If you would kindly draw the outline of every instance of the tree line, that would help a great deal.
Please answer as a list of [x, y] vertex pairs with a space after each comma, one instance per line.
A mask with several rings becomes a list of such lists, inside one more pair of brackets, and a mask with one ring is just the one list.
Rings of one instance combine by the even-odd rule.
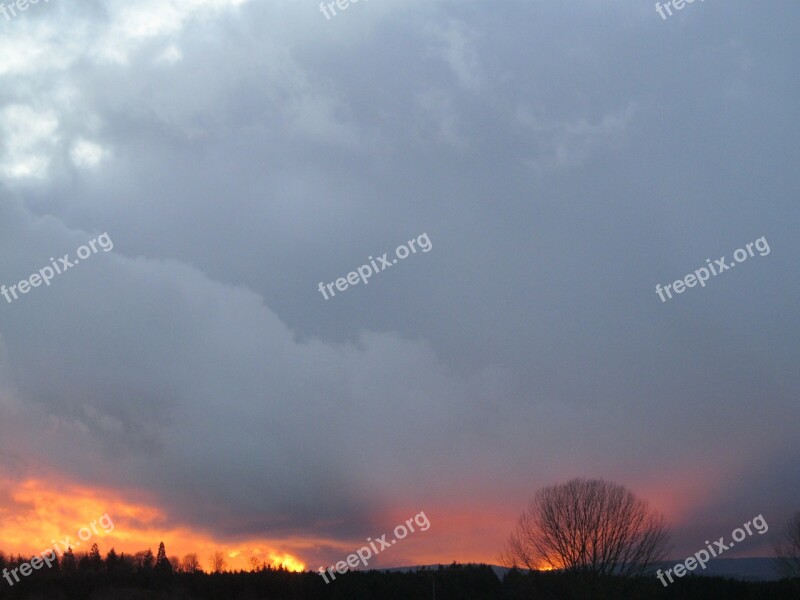
[[[800, 512], [782, 529], [775, 545], [776, 567], [783, 579], [766, 582], [739, 581], [717, 577], [686, 576], [665, 587], [654, 577], [654, 570], [666, 556], [670, 531], [664, 518], [623, 486], [601, 480], [577, 479], [539, 490], [523, 512], [500, 557], [507, 571], [486, 565], [452, 565], [404, 571], [349, 571], [327, 587], [314, 572], [297, 573], [250, 558], [250, 570], [228, 571], [224, 553], [217, 551], [209, 556], [207, 573], [196, 553], [169, 557], [162, 541], [154, 555], [150, 549], [130, 554], [110, 549], [103, 558], [96, 543], [86, 553], [67, 551], [46, 569], [38, 570], [11, 588], [0, 583], [0, 599], [53, 600], [217, 600], [221, 598], [233, 600], [371, 600], [410, 600], [433, 598], [441, 600], [654, 600], [706, 600], [714, 597], [729, 600], [796, 600], [800, 595]], [[0, 553], [0, 571], [17, 568], [29, 560]]]
[[[77, 572], [86, 573], [114, 572], [125, 573], [155, 573], [162, 574], [203, 572], [204, 571], [197, 553], [186, 553], [183, 558], [174, 555], [167, 557], [165, 544], [161, 542], [155, 555], [151, 549], [134, 553], [117, 552], [113, 547], [103, 557], [97, 544], [93, 544], [88, 552], [76, 553], [69, 547], [60, 557], [56, 556], [50, 560], [49, 571], [71, 573]], [[4, 570], [12, 570], [30, 562], [32, 558], [25, 558], [21, 554], [9, 555], [0, 550], [0, 573]], [[209, 558], [210, 573], [221, 573], [227, 568], [224, 552], [216, 551]], [[273, 568], [253, 557], [250, 562], [252, 570]]]

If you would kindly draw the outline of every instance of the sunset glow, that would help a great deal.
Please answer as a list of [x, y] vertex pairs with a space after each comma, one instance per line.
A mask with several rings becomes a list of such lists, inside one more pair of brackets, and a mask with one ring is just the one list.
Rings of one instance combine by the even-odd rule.
[[[290, 571], [303, 571], [307, 567], [300, 558], [282, 548], [281, 542], [261, 539], [238, 540], [234, 542], [218, 539], [190, 529], [168, 526], [165, 512], [144, 502], [137, 503], [124, 499], [119, 493], [103, 489], [94, 490], [80, 486], [34, 479], [28, 479], [18, 483], [7, 480], [0, 483], [4, 499], [0, 524], [0, 537], [4, 545], [0, 550], [13, 553], [32, 554], [38, 553], [69, 536], [72, 548], [77, 552], [87, 551], [93, 543], [97, 543], [103, 555], [113, 547], [117, 551], [131, 554], [150, 548], [154, 552], [159, 542], [164, 541], [169, 556], [181, 557], [188, 553], [197, 553], [203, 567], [208, 567], [210, 555], [217, 550], [225, 553], [228, 570], [251, 570], [251, 556], [257, 559], [258, 563], [276, 567], [282, 566]], [[104, 529], [98, 520], [107, 514], [113, 526]], [[85, 527], [84, 538], [91, 532], [90, 539], [81, 542], [78, 531]], [[294, 541], [294, 545], [303, 545], [302, 541]]]
[[796, 57], [800, 2], [534, 2], [206, 0], [0, 0], [0, 425], [0, 600], [49, 599], [301, 600], [463, 598], [617, 597], [629, 577], [650, 581], [636, 594], [695, 600], [695, 577], [740, 577], [727, 596], [792, 600], [770, 592], [794, 566], [780, 540], [792, 538], [800, 486], [800, 314], [797, 309], [800, 238]]

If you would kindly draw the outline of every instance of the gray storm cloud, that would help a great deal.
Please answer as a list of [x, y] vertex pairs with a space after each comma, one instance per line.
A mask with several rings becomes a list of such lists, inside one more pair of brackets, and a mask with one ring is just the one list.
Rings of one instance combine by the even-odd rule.
[[[703, 3], [664, 22], [652, 9], [623, 3], [473, 3], [372, 0], [326, 21], [312, 2], [146, 1], [127, 3], [41, 4], [2, 27], [0, 77], [0, 283], [13, 284], [106, 230], [116, 245], [11, 305], [0, 298], [0, 444], [7, 471], [19, 477], [43, 462], [81, 481], [151, 489], [176, 519], [227, 534], [370, 533], [385, 507], [427, 498], [440, 506], [467, 497], [515, 512], [538, 486], [579, 475], [606, 477], [642, 490], [684, 487], [698, 471], [717, 477], [684, 518], [675, 546], [692, 549], [691, 524], [711, 519], [725, 532], [745, 514], [763, 513], [772, 524], [795, 509], [797, 482], [785, 473], [798, 456], [797, 292], [797, 89], [788, 80], [797, 43], [789, 28], [798, 7]], [[326, 303], [315, 288], [424, 232], [436, 249]], [[771, 245], [769, 256], [748, 261], [706, 287], [662, 304], [654, 290], [763, 235]]]

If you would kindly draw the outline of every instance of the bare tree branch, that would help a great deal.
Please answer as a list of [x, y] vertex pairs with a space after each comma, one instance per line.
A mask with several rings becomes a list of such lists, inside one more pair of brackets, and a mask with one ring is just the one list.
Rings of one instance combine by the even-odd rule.
[[665, 556], [669, 534], [664, 518], [622, 486], [601, 480], [574, 479], [566, 483], [539, 489], [520, 518], [501, 555], [501, 560], [508, 566], [520, 566], [530, 569], [559, 569], [580, 572], [594, 577], [617, 576], [638, 576], [646, 573]]
[[800, 512], [797, 512], [784, 528], [781, 533], [781, 537], [775, 545], [775, 551], [779, 572], [785, 577], [800, 577]]

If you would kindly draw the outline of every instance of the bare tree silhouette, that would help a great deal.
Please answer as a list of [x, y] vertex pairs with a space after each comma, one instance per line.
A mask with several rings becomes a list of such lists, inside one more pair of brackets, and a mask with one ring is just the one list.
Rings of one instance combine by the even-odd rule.
[[782, 530], [780, 539], [775, 543], [775, 551], [779, 572], [785, 577], [800, 577], [800, 511], [794, 514], [794, 515]]
[[211, 566], [211, 571], [214, 573], [221, 573], [225, 568], [227, 564], [225, 558], [224, 553], [220, 551], [216, 551], [210, 556]]
[[184, 556], [181, 562], [181, 568], [182, 572], [189, 573], [193, 573], [198, 572], [202, 570], [198, 557], [197, 553], [189, 553]]
[[537, 492], [520, 518], [500, 557], [507, 566], [522, 566], [532, 569], [560, 569], [577, 572], [594, 577], [612, 576], [636, 576], [644, 574], [666, 555], [669, 533], [664, 518], [623, 486], [602, 480], [573, 479], [567, 483], [544, 488]]

